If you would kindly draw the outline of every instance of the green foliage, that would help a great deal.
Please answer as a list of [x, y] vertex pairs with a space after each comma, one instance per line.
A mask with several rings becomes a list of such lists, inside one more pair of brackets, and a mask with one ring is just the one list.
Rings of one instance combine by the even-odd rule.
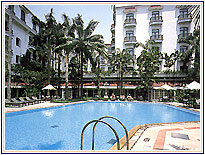
[[124, 74], [128, 72], [134, 71], [134, 69], [130, 70], [129, 67], [129, 65], [133, 64], [134, 66], [134, 61], [130, 54], [131, 53], [128, 53], [126, 49], [123, 49], [121, 52], [119, 48], [115, 50], [116, 51], [112, 53], [112, 55], [109, 60], [110, 64], [113, 68], [112, 72], [117, 72], [119, 73], [120, 89], [120, 95], [124, 94], [123, 93], [123, 82]]
[[143, 49], [140, 56], [137, 58], [137, 62], [138, 68], [137, 70], [140, 76], [141, 80], [138, 87], [137, 88], [139, 92], [144, 98], [148, 96], [149, 94], [149, 89], [152, 84], [156, 82], [157, 82], [157, 80], [154, 75], [159, 72], [159, 68], [161, 64], [163, 56], [158, 47], [152, 45], [154, 45], [154, 44], [152, 40], [148, 40], [145, 44], [139, 43], [136, 44], [136, 48], [140, 47], [144, 48]]

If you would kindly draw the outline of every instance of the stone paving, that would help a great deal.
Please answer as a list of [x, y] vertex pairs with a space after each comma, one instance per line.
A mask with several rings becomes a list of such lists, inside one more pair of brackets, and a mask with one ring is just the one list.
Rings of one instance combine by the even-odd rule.
[[[142, 129], [136, 133], [134, 135], [130, 140], [130, 150], [135, 151], [151, 151], [162, 150], [166, 152], [167, 150], [170, 151], [179, 151], [183, 150], [192, 151], [200, 151], [201, 149], [201, 137], [200, 122], [190, 122], [186, 123], [176, 123], [166, 124], [154, 125], [146, 126], [146, 128]], [[126, 149], [124, 146], [123, 150]]]

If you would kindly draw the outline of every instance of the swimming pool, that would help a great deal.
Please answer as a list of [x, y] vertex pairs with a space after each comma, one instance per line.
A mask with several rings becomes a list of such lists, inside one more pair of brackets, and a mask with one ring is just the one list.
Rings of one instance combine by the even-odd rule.
[[[90, 121], [107, 115], [116, 117], [125, 125], [128, 131], [135, 126], [140, 124], [157, 123], [192, 121], [199, 121], [200, 117], [199, 113], [170, 106], [158, 103], [124, 102], [88, 102], [79, 104], [63, 106], [48, 108], [24, 111], [19, 112], [7, 113], [5, 115], [5, 149], [8, 150], [80, 150], [80, 138], [82, 129], [85, 124]], [[96, 128], [95, 135], [95, 150], [108, 150], [113, 144], [115, 136], [109, 127], [99, 123]], [[84, 135], [84, 150], [91, 150], [92, 124], [86, 128]], [[116, 121], [109, 119], [105, 119], [105, 121], [111, 124], [117, 132], [120, 138], [125, 134], [123, 128]]]

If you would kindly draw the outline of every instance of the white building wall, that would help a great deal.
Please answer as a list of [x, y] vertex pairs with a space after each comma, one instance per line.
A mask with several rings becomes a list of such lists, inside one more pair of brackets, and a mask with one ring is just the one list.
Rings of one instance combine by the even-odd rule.
[[[129, 6], [124, 6], [116, 7], [116, 16], [115, 37], [115, 48], [120, 48], [121, 50], [124, 49], [133, 47], [133, 45], [125, 45], [124, 43], [124, 39], [126, 35], [126, 31], [129, 30], [134, 30], [134, 34], [136, 37], [137, 42], [145, 43], [145, 41], [149, 39], [152, 34], [152, 29], [159, 29], [159, 34], [163, 35], [163, 40], [161, 43], [157, 43], [156, 46], [160, 47], [160, 49], [162, 53], [166, 53], [169, 55], [177, 50], [180, 50], [180, 46], [184, 45], [188, 45], [187, 44], [180, 43], [180, 45], [177, 40], [178, 40], [178, 36], [180, 33], [180, 27], [189, 27], [188, 29], [189, 33], [192, 33], [193, 31], [194, 24], [192, 23], [187, 22], [183, 23], [178, 23], [178, 17], [180, 13], [180, 8], [175, 5], [162, 5], [162, 8], [149, 10], [150, 6], [151, 5], [138, 5], [134, 6], [136, 9], [136, 11], [132, 13], [134, 13], [134, 17], [136, 20], [136, 26], [130, 28], [124, 27], [124, 21], [126, 18], [126, 13], [122, 11]], [[159, 15], [162, 16], [162, 20], [163, 20], [162, 24], [150, 25], [150, 19], [152, 16], [152, 12], [155, 11], [159, 11]], [[141, 54], [142, 48], [137, 48], [133, 50], [136, 57], [137, 58]], [[164, 62], [163, 62], [160, 68], [161, 70], [165, 70], [166, 68], [164, 66]], [[172, 69], [179, 69], [180, 66], [176, 64]], [[137, 66], [134, 67], [137, 68]]]
[[[39, 27], [37, 24], [36, 30], [38, 31], [33, 30], [33, 25], [32, 18], [34, 15], [33, 13], [23, 7], [19, 5], [14, 5], [14, 19], [12, 25], [13, 34], [12, 41], [12, 48], [13, 52], [12, 63], [16, 63], [16, 55], [18, 55], [20, 56], [26, 53], [26, 52], [29, 47], [29, 36], [31, 36], [39, 32]], [[21, 24], [18, 22], [21, 22], [21, 12], [22, 8], [25, 12], [25, 24], [23, 21]], [[16, 38], [19, 38], [20, 40], [20, 46], [17, 46], [16, 43]], [[8, 5], [4, 7], [7, 9], [8, 9], [9, 6]], [[9, 12], [9, 10], [5, 12], [8, 14]], [[9, 17], [7, 16], [6, 16], [7, 18]], [[9, 20], [7, 19], [6, 19], [7, 21]]]

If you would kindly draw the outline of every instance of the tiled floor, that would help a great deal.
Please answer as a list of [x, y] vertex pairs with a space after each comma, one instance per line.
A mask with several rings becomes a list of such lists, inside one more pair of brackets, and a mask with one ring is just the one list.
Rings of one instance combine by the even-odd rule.
[[[131, 148], [132, 151], [152, 151], [161, 150], [180, 151], [178, 150], [200, 151], [201, 149], [201, 138], [200, 134], [201, 134], [200, 126], [200, 122], [192, 122], [190, 123], [185, 123], [167, 124], [163, 124], [156, 126], [148, 126], [148, 127], [141, 135], [139, 139], [135, 143]], [[135, 140], [135, 142], [137, 137], [133, 136], [130, 141]]]

